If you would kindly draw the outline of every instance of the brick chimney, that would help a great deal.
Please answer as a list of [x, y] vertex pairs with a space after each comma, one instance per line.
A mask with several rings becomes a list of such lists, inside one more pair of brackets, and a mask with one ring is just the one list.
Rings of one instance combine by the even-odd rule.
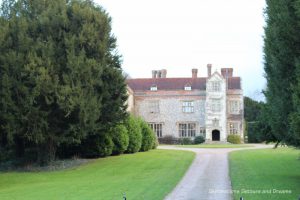
[[152, 78], [157, 78], [157, 70], [152, 70]]
[[209, 78], [211, 75], [212, 64], [207, 64], [207, 74]]
[[233, 68], [221, 68], [221, 73], [224, 78], [232, 77], [233, 75]]
[[162, 76], [161, 70], [157, 70], [157, 78], [161, 78]]
[[197, 78], [198, 70], [199, 69], [194, 69], [196, 68], [192, 69], [192, 78]]
[[166, 78], [167, 72], [167, 70], [166, 69], [162, 69], [161, 72], [161, 78]]

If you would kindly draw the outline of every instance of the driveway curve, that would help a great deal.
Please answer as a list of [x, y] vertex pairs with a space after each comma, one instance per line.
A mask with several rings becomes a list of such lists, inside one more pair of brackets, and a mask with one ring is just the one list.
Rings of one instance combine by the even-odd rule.
[[228, 158], [229, 152], [240, 150], [253, 149], [270, 148], [273, 146], [260, 144], [256, 144], [254, 147], [240, 148], [183, 148], [172, 146], [160, 146], [159, 149], [177, 150], [181, 150], [192, 151], [196, 153], [196, 157], [186, 173], [182, 179], [173, 190], [173, 191], [166, 196], [164, 200], [231, 200], [233, 199], [231, 191], [232, 191], [231, 183], [229, 175], [229, 163]]

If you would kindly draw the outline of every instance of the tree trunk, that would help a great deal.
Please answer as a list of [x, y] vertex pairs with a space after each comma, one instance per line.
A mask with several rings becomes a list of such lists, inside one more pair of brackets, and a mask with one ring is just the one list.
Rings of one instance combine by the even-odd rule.
[[277, 141], [277, 142], [273, 148], [274, 149], [276, 149], [280, 143], [280, 141]]

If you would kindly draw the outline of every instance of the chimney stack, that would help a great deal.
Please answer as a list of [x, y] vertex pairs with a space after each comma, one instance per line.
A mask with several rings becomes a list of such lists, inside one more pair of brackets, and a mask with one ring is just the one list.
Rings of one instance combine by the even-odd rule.
[[192, 78], [197, 78], [198, 70], [199, 69], [192, 69]]
[[161, 78], [166, 78], [167, 72], [167, 70], [166, 69], [162, 69], [161, 72]]
[[152, 70], [152, 78], [156, 78], [157, 76], [157, 71], [156, 70]]
[[167, 72], [167, 70], [165, 69], [161, 69], [163, 70], [152, 70], [152, 78], [166, 78]]
[[221, 73], [224, 78], [228, 78], [233, 76], [233, 68], [221, 68]]
[[207, 69], [208, 77], [212, 76], [211, 75], [212, 64], [207, 64]]
[[162, 76], [161, 70], [157, 70], [157, 78], [161, 78]]

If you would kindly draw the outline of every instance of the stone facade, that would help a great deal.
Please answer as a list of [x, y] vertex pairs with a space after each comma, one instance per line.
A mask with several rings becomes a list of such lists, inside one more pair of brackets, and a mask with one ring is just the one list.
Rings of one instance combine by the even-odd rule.
[[175, 137], [194, 137], [198, 135], [203, 135], [207, 141], [226, 141], [227, 135], [232, 134], [239, 134], [243, 139], [243, 93], [241, 87], [241, 81], [239, 77], [233, 77], [233, 68], [225, 68], [221, 69], [221, 73], [217, 72], [211, 74], [211, 67], [210, 63], [207, 67], [208, 72], [207, 77], [197, 77], [197, 69], [192, 69], [192, 78], [166, 78], [167, 70], [152, 71], [152, 78], [146, 79], [131, 79], [127, 80], [128, 84], [128, 92], [129, 96], [128, 103], [128, 108], [130, 112], [145, 119], [157, 134], [158, 137], [163, 137], [167, 135], [171, 135]]

